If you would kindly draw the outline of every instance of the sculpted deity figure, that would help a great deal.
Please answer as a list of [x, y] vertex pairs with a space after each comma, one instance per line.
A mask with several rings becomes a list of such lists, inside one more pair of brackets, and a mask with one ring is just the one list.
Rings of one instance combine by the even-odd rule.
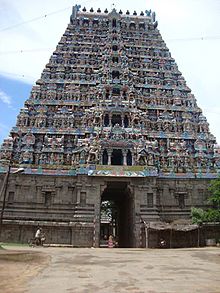
[[100, 148], [98, 144], [96, 143], [95, 143], [91, 145], [90, 144], [88, 154], [87, 163], [97, 163], [99, 160], [99, 152]]
[[28, 164], [32, 163], [33, 159], [33, 154], [30, 152], [28, 151], [26, 151], [22, 154], [21, 159], [21, 163], [25, 163]]
[[137, 147], [136, 152], [136, 161], [137, 165], [147, 165], [147, 152], [145, 146], [144, 146], [142, 141], [140, 139], [140, 141]]
[[147, 159], [147, 162], [148, 166], [153, 166], [154, 165], [154, 161], [152, 153], [151, 155], [150, 153]]

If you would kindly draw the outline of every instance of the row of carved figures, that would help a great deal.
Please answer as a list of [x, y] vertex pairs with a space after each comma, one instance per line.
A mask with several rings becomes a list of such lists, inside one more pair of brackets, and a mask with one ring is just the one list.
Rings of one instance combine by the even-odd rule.
[[[156, 141], [152, 142], [142, 141], [141, 144], [136, 144], [135, 149], [136, 154], [149, 154], [151, 153], [157, 156], [177, 156], [206, 157], [210, 157], [214, 156], [213, 143], [195, 142], [191, 141], [186, 143], [185, 141], [179, 142], [170, 142], [165, 140], [159, 143]], [[88, 139], [85, 139], [80, 143], [78, 143], [76, 138], [74, 143], [70, 141], [64, 142], [63, 136], [60, 138], [51, 138], [45, 137], [44, 142], [40, 141], [39, 139], [34, 143], [17, 142], [14, 148], [14, 153], [22, 153], [28, 150], [29, 153], [41, 153], [45, 152], [50, 153], [76, 153], [82, 149], [87, 152], [94, 149], [99, 150], [101, 149], [100, 145], [95, 145], [88, 143]], [[106, 139], [102, 140], [104, 144], [115, 144], [117, 138], [121, 139], [121, 136], [115, 133], [110, 140]], [[135, 145], [134, 141], [131, 139], [127, 141], [127, 145]], [[6, 153], [10, 149], [4, 146], [4, 151], [2, 150], [2, 157], [4, 156], [4, 152]]]
[[[62, 129], [84, 127], [100, 127], [98, 128], [107, 127], [111, 127], [115, 125], [115, 122], [101, 117], [96, 117], [88, 114], [81, 117], [82, 119], [76, 118], [72, 115], [65, 117], [65, 119], [63, 115], [56, 115], [58, 117], [42, 115], [31, 117], [20, 115], [18, 117], [16, 126], [21, 127], [38, 127], [42, 128], [61, 127]], [[157, 121], [152, 121], [149, 119], [141, 117], [135, 117], [135, 115], [132, 119], [128, 118], [125, 121], [120, 118], [120, 125], [126, 128], [143, 129], [150, 132], [159, 131], [175, 133], [189, 132], [192, 133], [209, 133], [209, 127], [207, 122], [203, 123], [203, 122], [196, 124], [190, 121], [191, 120], [179, 122], [178, 123], [175, 119], [163, 121], [163, 119], [158, 118]]]
[[[127, 156], [121, 165], [135, 165], [155, 167], [160, 170], [167, 170], [183, 172], [192, 171], [196, 169], [209, 170], [211, 171], [220, 167], [220, 162], [219, 157], [214, 157], [211, 159], [204, 157], [197, 157], [195, 158], [187, 156], [178, 156], [160, 157], [150, 153], [150, 154], [139, 153], [139, 154], [132, 153], [130, 162]], [[81, 149], [79, 152], [73, 153], [69, 153], [65, 154], [61, 153], [31, 153], [27, 151], [15, 156], [14, 159], [18, 161], [21, 164], [50, 165], [66, 165], [75, 166], [81, 164], [104, 164], [115, 165], [111, 156], [110, 161], [104, 159], [103, 150], [102, 152], [96, 148]], [[113, 150], [109, 153], [112, 155]]]
[[[117, 97], [121, 102], [121, 103], [130, 101], [134, 102], [137, 106], [142, 103], [149, 106], [167, 106], [172, 108], [172, 105], [176, 106], [185, 107], [197, 107], [196, 100], [190, 96], [183, 97], [183, 99], [181, 95], [168, 95], [166, 92], [162, 93], [159, 92], [155, 95], [145, 92], [137, 94], [133, 94], [126, 91], [121, 91]], [[97, 91], [93, 93], [93, 92], [90, 93], [78, 92], [76, 88], [75, 92], [73, 89], [69, 90], [57, 90], [47, 89], [49, 90], [35, 91], [31, 91], [30, 99], [42, 100], [46, 101], [57, 100], [67, 101], [92, 102], [92, 103], [97, 102], [97, 103], [101, 100], [105, 101], [106, 100], [113, 100], [115, 97], [112, 92], [104, 90], [104, 89], [100, 92]], [[28, 100], [26, 103], [27, 105], [32, 100]], [[106, 107], [109, 105], [107, 103]]]

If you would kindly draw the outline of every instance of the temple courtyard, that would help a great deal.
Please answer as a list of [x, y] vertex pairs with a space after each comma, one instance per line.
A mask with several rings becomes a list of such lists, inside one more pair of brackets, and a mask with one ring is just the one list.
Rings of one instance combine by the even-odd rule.
[[19, 293], [23, 292], [32, 293], [47, 292], [60, 293], [64, 292], [75, 293], [103, 293], [124, 292], [141, 293], [174, 292], [178, 293], [189, 292], [209, 293], [220, 292], [220, 280], [219, 276], [220, 266], [220, 248], [214, 247], [183, 249], [136, 249], [98, 248], [100, 249], [88, 248], [46, 247], [36, 248], [10, 246], [6, 245], [4, 249], [0, 249], [0, 292], [9, 293]]

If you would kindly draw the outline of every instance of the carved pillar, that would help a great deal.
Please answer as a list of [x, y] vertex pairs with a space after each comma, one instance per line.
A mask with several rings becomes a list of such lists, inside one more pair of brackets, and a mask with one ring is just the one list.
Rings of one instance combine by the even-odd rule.
[[121, 121], [123, 129], [124, 127], [124, 114], [121, 115]]
[[80, 204], [80, 200], [81, 192], [82, 184], [77, 183], [76, 186], [76, 203], [79, 204]]
[[103, 154], [104, 150], [102, 150], [100, 151], [99, 164], [102, 165], [103, 163]]
[[112, 150], [107, 150], [108, 158], [108, 165], [111, 165], [111, 160]]
[[123, 150], [122, 152], [123, 156], [123, 165], [125, 165], [126, 167], [127, 163], [127, 150]]
[[134, 152], [132, 150], [131, 155], [131, 164], [133, 167], [134, 163]]
[[109, 127], [112, 127], [112, 114], [109, 114]]

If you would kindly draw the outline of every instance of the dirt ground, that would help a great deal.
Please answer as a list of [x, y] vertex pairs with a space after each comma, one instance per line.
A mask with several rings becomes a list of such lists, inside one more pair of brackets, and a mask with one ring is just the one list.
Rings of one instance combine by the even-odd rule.
[[110, 249], [103, 248], [101, 249], [85, 248], [27, 248], [19, 247], [15, 249], [7, 246], [6, 250], [0, 250], [0, 292], [5, 293], [61, 293], [65, 292], [72, 293], [122, 293], [126, 292], [137, 293], [192, 293], [196, 292], [201, 293], [220, 293], [220, 248], [213, 247], [209, 248], [175, 249]]
[[5, 293], [20, 293], [25, 291], [26, 284], [29, 280], [37, 275], [45, 266], [49, 264], [50, 258], [51, 257], [43, 255], [41, 252], [33, 251], [24, 251], [20, 249], [16, 250], [12, 249], [15, 247], [8, 247], [5, 249], [0, 249], [0, 292]]

